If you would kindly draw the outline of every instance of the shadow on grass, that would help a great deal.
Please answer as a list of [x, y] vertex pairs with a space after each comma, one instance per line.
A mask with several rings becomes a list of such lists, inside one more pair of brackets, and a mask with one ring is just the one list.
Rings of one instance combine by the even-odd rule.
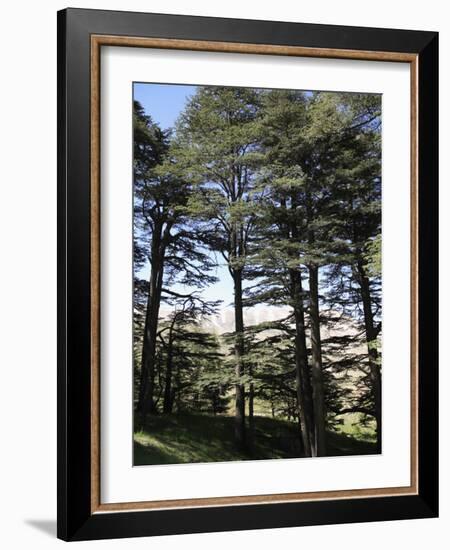
[[179, 416], [171, 415], [154, 416], [146, 421], [145, 428], [135, 434], [135, 456], [134, 461], [135, 465], [201, 462], [209, 462], [227, 460], [236, 460], [248, 458], [245, 453], [240, 452], [234, 447], [233, 438], [233, 424], [231, 418], [194, 415]]
[[359, 455], [376, 454], [376, 444], [373, 442], [357, 439], [346, 434], [333, 432], [328, 432], [327, 439], [327, 456], [342, 456]]
[[[148, 417], [144, 423], [144, 427], [134, 434], [134, 465], [191, 463], [286, 458], [298, 458], [303, 456], [298, 434], [298, 426], [294, 423], [266, 417], [254, 417], [255, 428], [253, 442], [250, 448], [244, 451], [237, 449], [234, 443], [234, 417], [203, 415], [186, 415], [161, 415]], [[328, 456], [375, 454], [375, 444], [368, 442], [360, 441], [348, 435], [331, 432], [328, 435]]]

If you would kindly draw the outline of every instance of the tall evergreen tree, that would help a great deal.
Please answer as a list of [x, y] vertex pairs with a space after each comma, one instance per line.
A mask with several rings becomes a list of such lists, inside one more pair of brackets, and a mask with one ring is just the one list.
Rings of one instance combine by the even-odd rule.
[[259, 268], [252, 275], [257, 278], [259, 299], [265, 299], [275, 304], [286, 304], [292, 306], [295, 331], [295, 354], [297, 396], [304, 452], [311, 457], [317, 454], [317, 415], [314, 410], [320, 402], [319, 388], [320, 376], [311, 377], [306, 340], [306, 323], [305, 316], [307, 295], [303, 287], [305, 257], [310, 230], [306, 221], [313, 222], [306, 194], [307, 184], [304, 167], [301, 162], [312, 151], [306, 139], [309, 121], [308, 113], [309, 99], [303, 92], [283, 91], [272, 91], [264, 95], [263, 114], [260, 130], [265, 153], [265, 168], [262, 175], [262, 184], [268, 192], [261, 211], [260, 222], [264, 235], [258, 255]]
[[381, 452], [382, 419], [381, 414], [381, 370], [378, 339], [381, 329], [380, 313], [381, 305], [381, 137], [380, 129], [381, 97], [376, 95], [350, 94], [341, 111], [343, 122], [335, 139], [339, 147], [335, 153], [336, 165], [333, 178], [331, 210], [340, 212], [339, 218], [334, 221], [334, 237], [336, 254], [333, 265], [329, 270], [331, 284], [328, 294], [334, 295], [334, 308], [338, 302], [341, 308], [362, 321], [366, 340], [368, 361], [367, 392], [362, 394], [359, 403], [355, 408], [373, 415], [377, 426], [377, 450]]
[[232, 278], [234, 291], [235, 338], [234, 347], [236, 381], [235, 388], [235, 436], [238, 446], [245, 447], [245, 389], [242, 380], [244, 373], [244, 352], [243, 281], [249, 240], [253, 224], [252, 204], [254, 200], [253, 179], [254, 168], [257, 161], [255, 123], [257, 116], [258, 94], [253, 89], [210, 87], [199, 89], [188, 103], [178, 122], [177, 131], [178, 161], [184, 172], [184, 176], [195, 182], [197, 192], [189, 206], [208, 222], [208, 243], [211, 249], [222, 257]]
[[[147, 296], [147, 302], [145, 307], [138, 403], [136, 408], [142, 413], [155, 413], [154, 389], [157, 329], [161, 301], [167, 296], [173, 296], [173, 292], [168, 288], [176, 282], [189, 285], [195, 284], [200, 288], [215, 280], [208, 273], [214, 264], [207, 254], [196, 244], [194, 236], [196, 229], [191, 220], [187, 206], [191, 190], [185, 180], [177, 176], [173, 167], [173, 160], [170, 153], [169, 133], [161, 130], [144, 111], [139, 102], [134, 102], [134, 208], [135, 292], [138, 301], [143, 291]], [[140, 281], [144, 256], [148, 259], [150, 270], [148, 282]]]

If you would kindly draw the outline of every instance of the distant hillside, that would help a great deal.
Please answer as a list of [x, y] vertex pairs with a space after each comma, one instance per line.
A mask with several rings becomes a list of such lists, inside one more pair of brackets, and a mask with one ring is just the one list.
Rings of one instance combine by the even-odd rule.
[[[244, 308], [244, 325], [247, 327], [260, 324], [260, 323], [274, 321], [288, 317], [292, 313], [292, 309], [287, 306], [274, 306], [259, 305], [249, 308]], [[203, 320], [202, 325], [205, 329], [220, 335], [226, 333], [234, 331], [234, 311], [232, 307], [222, 307], [216, 315], [210, 316]], [[323, 339], [333, 336], [346, 335], [354, 335], [360, 331], [355, 320], [349, 317], [343, 317], [338, 320], [337, 318], [329, 324], [324, 324], [321, 328], [321, 334]], [[161, 307], [160, 314], [160, 318], [166, 318], [173, 310], [167, 307]], [[332, 312], [325, 312], [320, 316], [327, 318], [331, 321], [332, 316]], [[308, 317], [306, 321], [308, 324]]]
[[[284, 307], [257, 306], [250, 308], [244, 308], [244, 322], [245, 326], [250, 326], [259, 324], [263, 322], [273, 321], [287, 317], [290, 313], [290, 307]], [[205, 322], [205, 327], [210, 327], [210, 330], [218, 334], [221, 334], [234, 331], [234, 312], [232, 308], [222, 308], [217, 315], [208, 318]]]

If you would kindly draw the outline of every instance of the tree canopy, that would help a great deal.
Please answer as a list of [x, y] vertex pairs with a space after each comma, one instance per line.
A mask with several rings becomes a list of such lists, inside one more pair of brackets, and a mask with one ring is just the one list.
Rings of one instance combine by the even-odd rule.
[[[161, 129], [135, 100], [134, 107], [134, 348], [136, 413], [143, 425], [147, 415], [195, 413], [234, 416], [234, 441], [238, 449], [250, 452], [256, 448], [255, 416], [263, 414], [295, 423], [303, 456], [322, 456], [330, 453], [329, 433], [338, 430], [347, 414], [358, 415], [361, 426], [372, 426], [378, 452], [381, 448], [381, 104], [379, 95], [219, 87], [196, 87], [172, 129]], [[221, 297], [206, 299], [206, 290], [217, 283], [220, 264], [226, 267], [233, 289], [233, 323], [227, 330], [215, 330], [213, 321], [225, 307]], [[254, 322], [248, 321], [252, 309], [278, 312]]]

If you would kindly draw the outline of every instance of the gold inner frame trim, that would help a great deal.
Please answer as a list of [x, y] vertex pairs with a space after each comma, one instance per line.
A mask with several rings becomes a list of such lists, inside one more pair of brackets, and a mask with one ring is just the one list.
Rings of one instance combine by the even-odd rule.
[[[91, 68], [90, 108], [91, 122], [90, 134], [91, 234], [90, 246], [91, 252], [91, 474], [91, 513], [119, 512], [123, 511], [186, 508], [325, 500], [412, 495], [418, 495], [418, 192], [418, 55], [409, 53], [335, 49], [292, 46], [135, 37], [108, 35], [91, 35]], [[132, 47], [231, 53], [383, 61], [410, 63], [411, 113], [410, 119], [411, 135], [411, 184], [410, 207], [411, 241], [410, 245], [411, 257], [411, 426], [410, 485], [403, 487], [374, 488], [346, 490], [204, 498], [111, 503], [101, 503], [100, 480], [100, 298], [100, 191], [101, 187], [100, 172], [100, 52], [102, 46]]]

